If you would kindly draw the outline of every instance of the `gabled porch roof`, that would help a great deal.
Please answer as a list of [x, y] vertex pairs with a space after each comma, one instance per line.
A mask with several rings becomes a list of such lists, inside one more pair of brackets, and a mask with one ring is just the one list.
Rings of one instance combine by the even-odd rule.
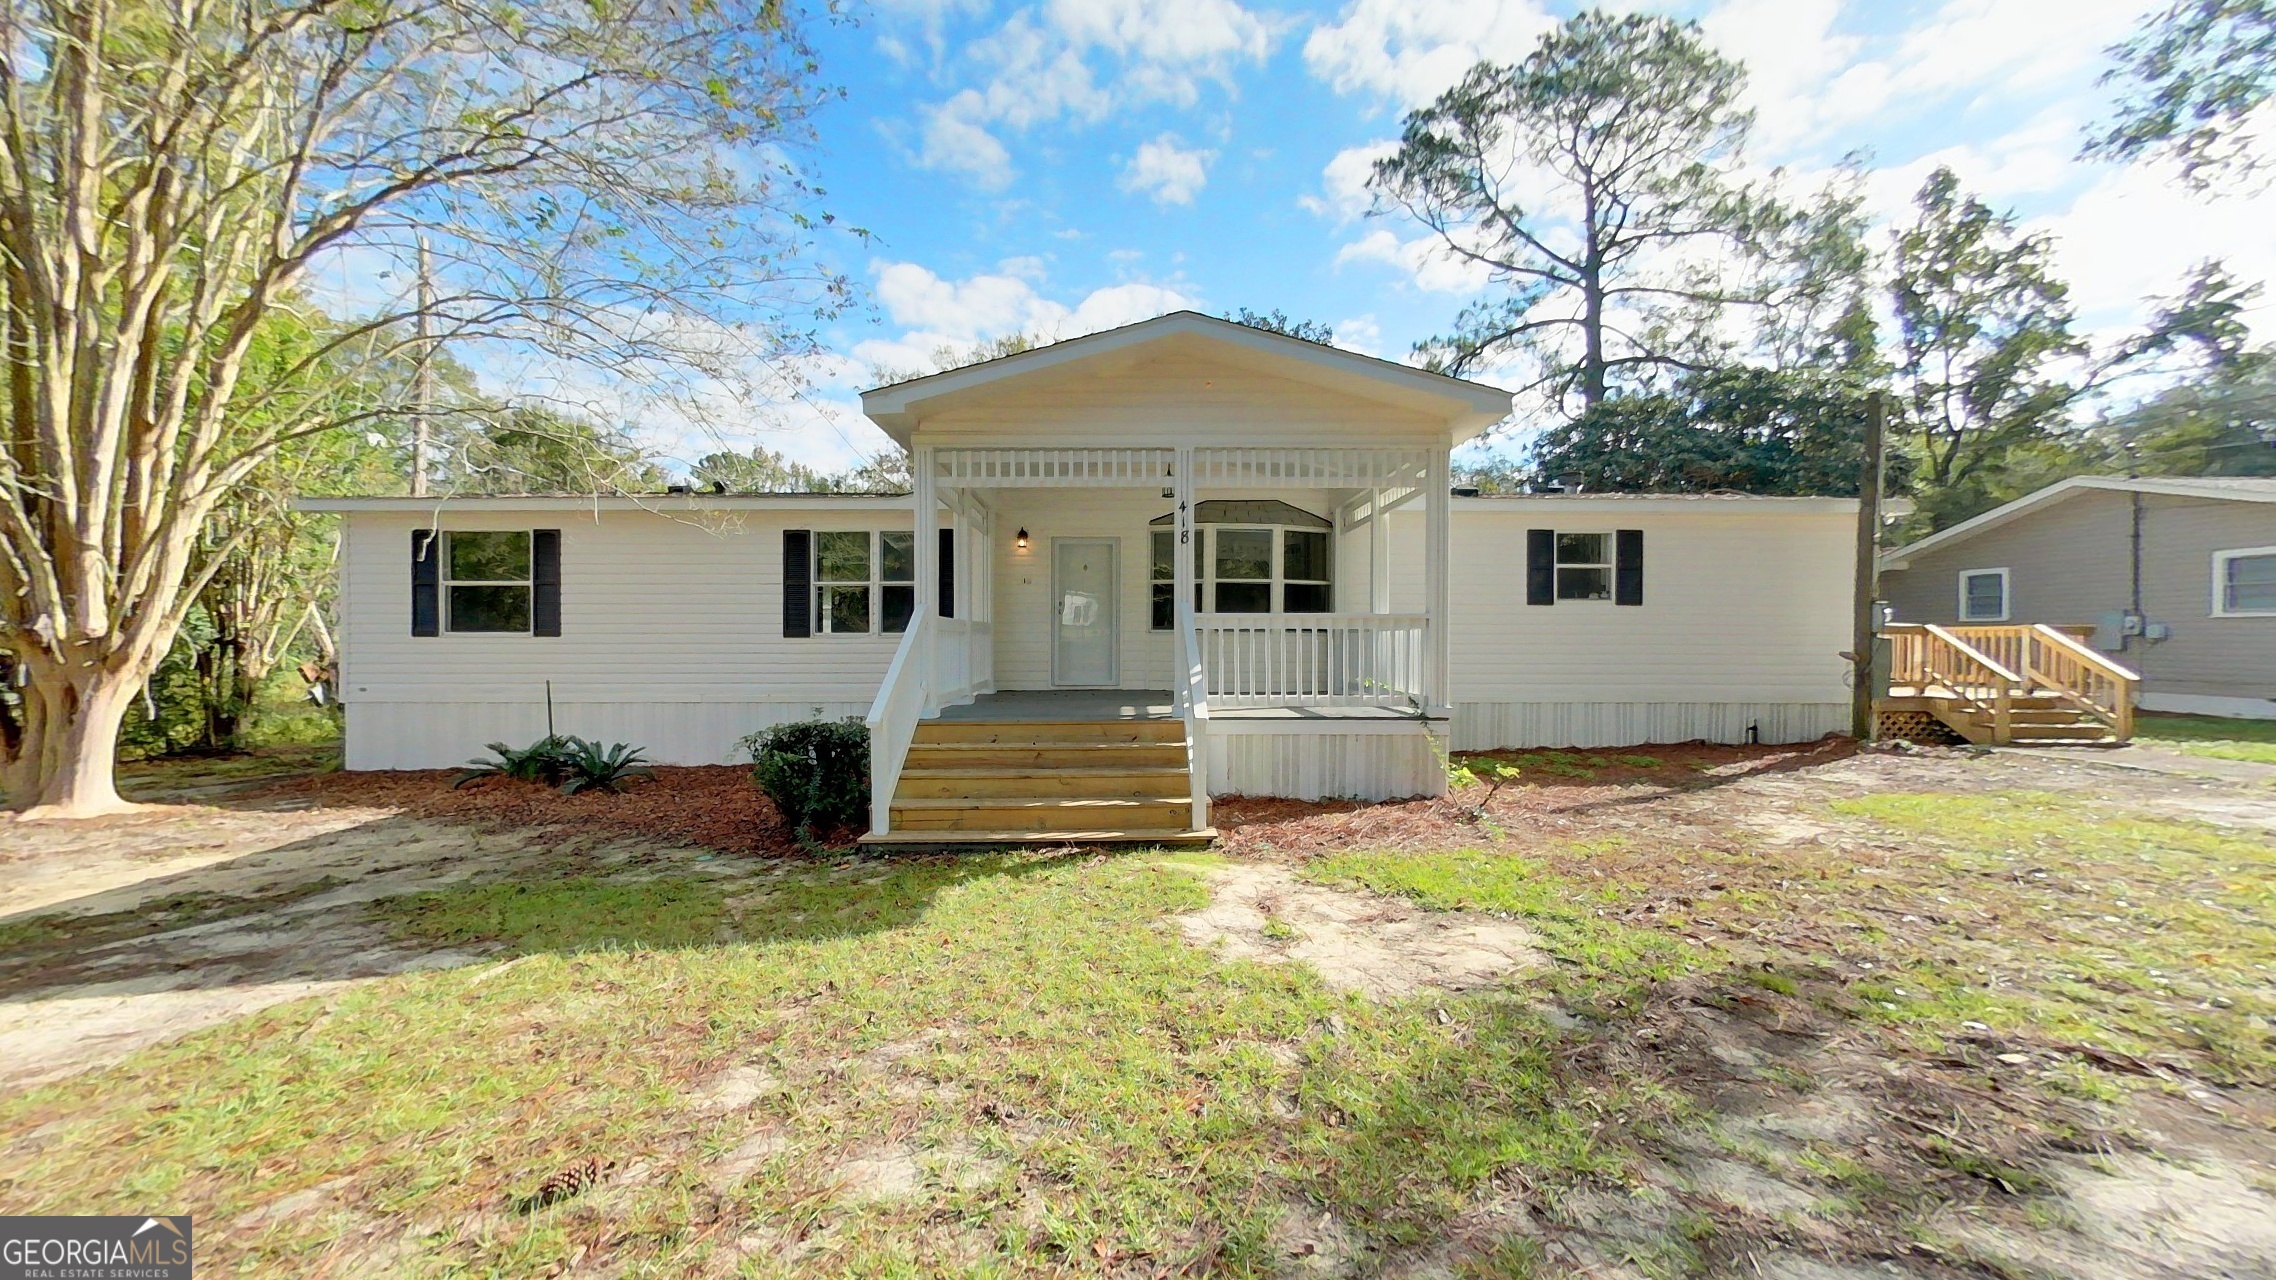
[[1179, 312], [862, 393], [862, 410], [900, 445], [910, 447], [914, 430], [925, 418], [1013, 392], [1021, 384], [1125, 367], [1158, 356], [1190, 355], [1263, 376], [1293, 381], [1444, 423], [1450, 446], [1472, 438], [1510, 414], [1510, 391], [1192, 312]]

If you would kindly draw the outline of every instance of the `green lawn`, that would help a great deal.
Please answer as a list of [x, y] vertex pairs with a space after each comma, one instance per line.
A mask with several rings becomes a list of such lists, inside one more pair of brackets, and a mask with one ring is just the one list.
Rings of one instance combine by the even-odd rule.
[[[337, 1000], [288, 1006], [141, 1054], [122, 1067], [0, 1101], [0, 1134], [60, 1125], [34, 1164], [6, 1183], [13, 1212], [60, 1212], [128, 1201], [179, 1206], [216, 1225], [333, 1179], [353, 1179], [348, 1212], [205, 1236], [200, 1258], [221, 1272], [293, 1273], [369, 1216], [418, 1223], [392, 1267], [404, 1274], [533, 1275], [604, 1245], [636, 1275], [676, 1275], [732, 1261], [732, 1242], [755, 1228], [818, 1233], [798, 1274], [858, 1277], [913, 1274], [1047, 1275], [1124, 1259], [1233, 1275], [1269, 1274], [1268, 1237], [1285, 1215], [1329, 1213], [1375, 1248], [1422, 1238], [1456, 1214], [1486, 1178], [1515, 1165], [1548, 1182], [1619, 1174], [1627, 1158], [1592, 1121], [1606, 1113], [1648, 1118], [1661, 1107], [1648, 1087], [1559, 1072], [1566, 1036], [1519, 993], [1380, 1004], [1332, 993], [1303, 967], [1220, 962], [1159, 923], [1206, 900], [1191, 866], [1144, 855], [1105, 860], [986, 858], [795, 872], [755, 883], [680, 878], [470, 887], [390, 900], [379, 909], [398, 933], [458, 946], [489, 939], [528, 961], [383, 980]], [[524, 1216], [503, 1207], [586, 1157], [641, 1170], [635, 1184]], [[750, 1113], [716, 1117], [692, 1101], [706, 1079], [741, 1065], [775, 1082]], [[915, 1196], [866, 1198], [844, 1184], [862, 1152], [920, 1172]], [[741, 1182], [720, 1185], [717, 1161], [764, 1134]]]
[[2138, 742], [2202, 756], [2276, 764], [2276, 721], [2149, 713], [2138, 716], [2135, 737]]
[[[1643, 828], [1446, 849], [1325, 853], [1297, 869], [1306, 881], [1523, 920], [1552, 958], [1548, 970], [1497, 989], [1375, 1002], [1329, 989], [1305, 966], [1229, 960], [1188, 942], [1172, 918], [1207, 903], [1208, 855], [990, 856], [704, 869], [683, 860], [454, 887], [371, 903], [370, 918], [401, 940], [494, 954], [485, 964], [374, 981], [199, 1032], [106, 1069], [0, 1099], [0, 1189], [11, 1212], [191, 1211], [212, 1274], [552, 1275], [604, 1258], [623, 1276], [1262, 1276], [1309, 1274], [1289, 1224], [1327, 1233], [1356, 1267], [1440, 1239], [1513, 1187], [1536, 1212], [1571, 1203], [1644, 1204], [1737, 1082], [1762, 1099], [1811, 1097], [1813, 1053], [1881, 1054], [1859, 1112], [1911, 1124], [1757, 1163], [1826, 1198], [1803, 1227], [1687, 1210], [1622, 1256], [1653, 1278], [1735, 1268], [1782, 1232], [1855, 1231], [1859, 1258], [1895, 1238], [1947, 1248], [1926, 1224], [1957, 1197], [2035, 1190], [2037, 1155], [2092, 1147], [2078, 1110], [2178, 1080], [2260, 1091], [2276, 1085], [2269, 972], [2276, 971], [2276, 843], [2069, 795], [1921, 792], [1857, 795], [1797, 811], [1843, 839], [1767, 840], [1737, 828]], [[1790, 1057], [1724, 1070], [1699, 1048], [1686, 1010], [1752, 1021]], [[1527, 1237], [1507, 1236], [1442, 1273], [1477, 1280], [1563, 1274]], [[599, 1187], [529, 1210], [545, 1178], [593, 1159], [609, 1169]], [[19, 921], [23, 945], [63, 945], [53, 927]]]

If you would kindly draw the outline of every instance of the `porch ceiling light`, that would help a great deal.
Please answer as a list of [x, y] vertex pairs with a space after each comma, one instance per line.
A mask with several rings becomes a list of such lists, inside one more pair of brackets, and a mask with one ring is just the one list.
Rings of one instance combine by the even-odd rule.
[[1029, 547], [1029, 532], [1022, 526], [1016, 533], [1016, 546], [1023, 551]]

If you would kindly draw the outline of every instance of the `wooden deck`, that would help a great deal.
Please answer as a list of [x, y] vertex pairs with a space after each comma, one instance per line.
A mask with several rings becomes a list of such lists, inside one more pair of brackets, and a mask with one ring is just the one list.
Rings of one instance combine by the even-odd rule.
[[1893, 624], [1884, 630], [1893, 643], [1889, 688], [1875, 706], [1884, 715], [1923, 712], [1968, 742], [1986, 745], [2117, 745], [2131, 740], [2139, 676], [2084, 644], [2071, 630], [2042, 624], [1946, 627], [1933, 624]]

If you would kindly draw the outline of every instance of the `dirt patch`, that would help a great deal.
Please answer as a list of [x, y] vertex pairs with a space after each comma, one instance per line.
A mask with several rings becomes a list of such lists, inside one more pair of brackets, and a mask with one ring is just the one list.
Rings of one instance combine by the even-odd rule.
[[2067, 1156], [2050, 1166], [2062, 1231], [2023, 1231], [2011, 1225], [1945, 1217], [1943, 1223], [1954, 1237], [1988, 1260], [2057, 1274], [2102, 1276], [2115, 1280], [2153, 1280], [2173, 1276], [2276, 1276], [2276, 1196], [2266, 1184], [2256, 1185], [2250, 1170], [2220, 1159], [2170, 1160], [2137, 1153], [2095, 1160]]
[[1187, 938], [1226, 954], [1270, 963], [1299, 962], [1313, 966], [1332, 987], [1387, 999], [1426, 988], [1460, 991], [1479, 988], [1546, 963], [1531, 932], [1512, 922], [1469, 913], [1425, 912], [1399, 900], [1331, 889], [1301, 882], [1285, 867], [1267, 863], [1243, 863], [1206, 870], [1213, 898], [1207, 909], [1178, 918]]

